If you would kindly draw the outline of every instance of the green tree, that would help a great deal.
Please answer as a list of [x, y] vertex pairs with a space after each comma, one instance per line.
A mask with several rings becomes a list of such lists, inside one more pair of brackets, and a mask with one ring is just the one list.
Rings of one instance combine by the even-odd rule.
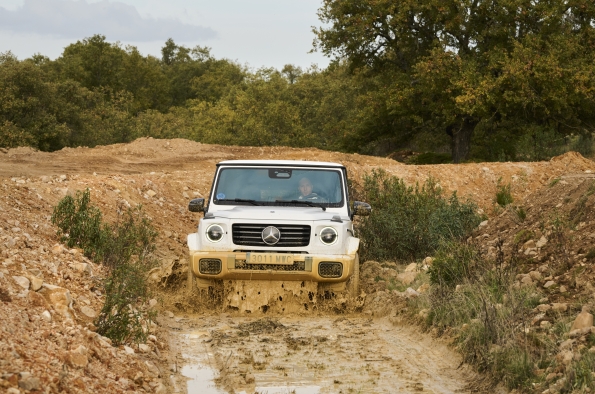
[[[527, 134], [552, 130], [562, 136], [579, 132], [590, 134], [593, 130], [593, 48], [595, 44], [595, 4], [590, 0], [529, 2], [525, 0], [488, 1], [468, 0], [324, 0], [318, 16], [328, 26], [316, 29], [315, 48], [332, 57], [348, 60], [352, 69], [364, 71], [378, 86], [369, 94], [374, 106], [381, 109], [384, 127], [374, 134], [377, 139], [382, 135], [404, 138], [413, 130], [418, 134], [446, 133], [450, 136], [453, 161], [459, 162], [468, 158], [474, 134], [481, 133], [489, 139], [496, 135], [506, 134], [515, 142]], [[370, 128], [363, 128], [363, 133], [369, 132]]]

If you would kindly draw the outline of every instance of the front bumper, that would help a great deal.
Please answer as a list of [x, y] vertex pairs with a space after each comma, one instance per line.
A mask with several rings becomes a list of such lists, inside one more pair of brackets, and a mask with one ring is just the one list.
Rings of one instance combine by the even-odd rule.
[[[356, 255], [290, 254], [293, 258], [293, 265], [269, 264], [247, 264], [246, 259], [246, 253], [230, 252], [204, 252], [196, 251], [190, 253], [191, 269], [195, 277], [206, 279], [258, 280], [276, 280], [309, 281], [329, 283], [346, 282], [353, 274]], [[206, 274], [201, 271], [201, 259], [203, 264], [207, 261], [221, 261], [220, 272], [213, 274]], [[342, 267], [339, 277], [338, 265], [331, 263], [340, 263]], [[334, 269], [329, 278], [329, 267]]]

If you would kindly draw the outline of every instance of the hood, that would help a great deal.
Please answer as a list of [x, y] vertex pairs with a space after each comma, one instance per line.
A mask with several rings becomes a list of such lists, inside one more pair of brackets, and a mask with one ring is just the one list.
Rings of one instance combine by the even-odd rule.
[[213, 214], [215, 218], [235, 219], [246, 220], [258, 220], [269, 221], [273, 220], [278, 221], [282, 220], [297, 221], [315, 221], [330, 220], [335, 216], [340, 216], [344, 220], [347, 218], [335, 211], [324, 211], [320, 208], [314, 207], [280, 207], [270, 206], [266, 207], [258, 206], [237, 206], [227, 210], [218, 210], [214, 212], [208, 212]]

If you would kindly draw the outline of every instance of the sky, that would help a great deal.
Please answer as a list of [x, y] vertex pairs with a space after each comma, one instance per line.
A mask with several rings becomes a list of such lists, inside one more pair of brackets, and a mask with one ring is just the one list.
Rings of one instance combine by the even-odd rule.
[[167, 38], [173, 38], [177, 45], [210, 47], [213, 56], [232, 60], [252, 68], [269, 67], [280, 69], [288, 63], [305, 68], [315, 64], [324, 69], [330, 61], [320, 53], [310, 53], [314, 36], [311, 26], [321, 26], [316, 13], [323, 0], [0, 0], [0, 53], [10, 51], [21, 60], [38, 53], [56, 59], [67, 45], [95, 34], [105, 34], [107, 41], [136, 46], [142, 54], [161, 57], [161, 49]]

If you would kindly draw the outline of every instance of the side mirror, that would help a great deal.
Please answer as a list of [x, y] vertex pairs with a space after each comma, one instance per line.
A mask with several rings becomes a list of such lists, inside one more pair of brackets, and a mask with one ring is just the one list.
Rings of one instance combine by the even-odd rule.
[[190, 200], [188, 208], [190, 212], [204, 212], [204, 208], [205, 200], [204, 198], [196, 198], [198, 199], [194, 199]]
[[371, 212], [372, 208], [371, 207], [368, 203], [358, 201], [354, 201], [353, 206], [353, 213], [354, 215], [365, 216], [369, 216]]

